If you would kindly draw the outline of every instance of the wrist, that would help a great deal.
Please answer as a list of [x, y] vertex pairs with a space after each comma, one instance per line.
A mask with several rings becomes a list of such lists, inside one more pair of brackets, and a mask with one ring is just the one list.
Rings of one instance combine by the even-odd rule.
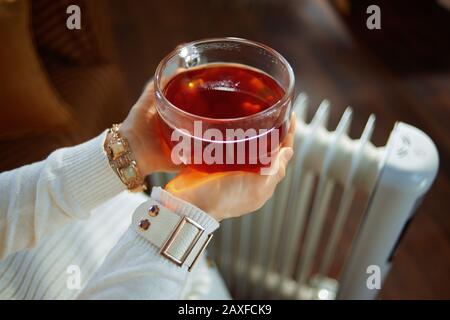
[[217, 229], [219, 226], [219, 221], [213, 216], [208, 212], [197, 206], [193, 203], [177, 196], [173, 193], [166, 190], [160, 187], [152, 187], [151, 197], [158, 201], [162, 204], [172, 209], [176, 213], [182, 216], [186, 216], [201, 224], [210, 228]]
[[138, 207], [133, 215], [132, 224], [137, 233], [158, 248], [159, 253], [165, 258], [173, 262], [179, 266], [187, 266], [189, 271], [191, 270], [211, 239], [215, 230], [219, 227], [219, 223], [213, 218], [198, 208], [178, 198], [158, 187], [153, 187], [150, 199]]
[[165, 188], [164, 190], [173, 196], [186, 202], [189, 203], [203, 211], [219, 222], [223, 220], [223, 216], [224, 216], [220, 211], [213, 207], [213, 205], [209, 204], [208, 205], [208, 201], [205, 201], [194, 196], [188, 193], [186, 193], [169, 188]]

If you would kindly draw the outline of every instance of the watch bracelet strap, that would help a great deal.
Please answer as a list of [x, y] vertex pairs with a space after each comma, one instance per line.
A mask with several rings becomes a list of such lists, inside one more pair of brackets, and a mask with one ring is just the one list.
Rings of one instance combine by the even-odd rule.
[[136, 209], [133, 215], [132, 224], [138, 234], [146, 239], [158, 248], [160, 254], [179, 266], [187, 266], [190, 272], [194, 266], [211, 239], [213, 230], [206, 229], [193, 220], [186, 216], [178, 215], [162, 205], [157, 201], [151, 198]]
[[108, 131], [109, 135], [109, 139], [105, 144], [105, 149], [111, 167], [130, 191], [135, 192], [145, 191], [146, 189], [145, 180], [141, 174], [137, 163], [130, 148], [128, 140], [120, 134], [119, 130], [120, 124], [113, 124], [111, 128]]

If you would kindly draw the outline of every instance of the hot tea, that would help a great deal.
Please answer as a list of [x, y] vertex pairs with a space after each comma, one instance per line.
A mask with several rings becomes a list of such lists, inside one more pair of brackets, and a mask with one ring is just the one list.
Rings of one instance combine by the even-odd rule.
[[264, 110], [268, 108], [281, 99], [284, 94], [284, 90], [278, 85], [276, 81], [267, 75], [254, 69], [238, 65], [228, 64], [230, 65], [207, 65], [203, 67], [188, 70], [180, 73], [171, 79], [164, 88], [164, 93], [166, 97], [172, 104], [181, 109], [192, 114], [203, 117], [219, 119], [239, 118], [249, 116]]
[[[163, 93], [166, 99], [177, 108], [195, 116], [200, 127], [202, 122], [208, 122], [208, 128], [215, 128], [214, 124], [217, 118], [218, 129], [223, 135], [223, 139], [204, 138], [205, 128], [199, 128], [194, 134], [192, 123], [184, 123], [182, 126], [201, 148], [193, 149], [188, 156], [189, 165], [200, 171], [210, 172], [238, 170], [249, 171], [256, 171], [263, 166], [269, 165], [260, 158], [263, 150], [268, 157], [278, 146], [278, 140], [282, 141], [286, 132], [286, 121], [276, 121], [282, 114], [275, 112], [260, 120], [256, 127], [268, 129], [262, 134], [255, 130], [255, 135], [241, 139], [235, 136], [229, 141], [224, 138], [229, 136], [225, 129], [227, 121], [232, 121], [233, 119], [250, 117], [268, 109], [279, 101], [284, 96], [285, 92], [281, 86], [270, 76], [256, 69], [236, 64], [208, 64], [200, 67], [189, 69], [173, 76], [166, 84], [163, 89]], [[171, 139], [173, 129], [164, 120], [160, 119], [160, 130], [163, 143], [169, 152], [178, 142]], [[195, 162], [195, 156], [201, 156], [208, 146], [223, 147], [222, 155], [214, 154], [215, 159], [222, 157], [222, 161], [210, 163], [204, 159]], [[267, 136], [274, 131], [278, 131], [276, 144], [272, 142], [273, 137]], [[240, 144], [245, 150], [242, 159], [238, 159]], [[264, 138], [264, 143], [260, 142]]]

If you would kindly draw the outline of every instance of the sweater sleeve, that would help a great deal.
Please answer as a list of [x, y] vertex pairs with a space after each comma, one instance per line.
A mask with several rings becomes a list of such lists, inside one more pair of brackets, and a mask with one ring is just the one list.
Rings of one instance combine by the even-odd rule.
[[91, 210], [108, 199], [123, 191], [125, 187], [109, 165], [107, 157], [103, 150], [103, 145], [106, 135], [106, 131], [99, 136], [87, 142], [73, 147], [60, 149], [54, 152], [45, 160], [10, 171], [0, 173], [0, 261], [4, 259], [9, 255], [20, 250], [33, 247], [45, 236], [53, 233], [74, 219], [84, 219], [89, 217]]
[[[88, 282], [77, 299], [179, 299], [184, 291], [189, 273], [186, 266], [179, 267], [159, 254], [159, 249], [137, 233], [131, 225], [111, 251], [102, 265]], [[219, 227], [219, 223], [213, 218], [198, 208], [174, 196], [158, 187], [152, 190], [152, 198], [179, 215], [185, 215], [212, 232]]]

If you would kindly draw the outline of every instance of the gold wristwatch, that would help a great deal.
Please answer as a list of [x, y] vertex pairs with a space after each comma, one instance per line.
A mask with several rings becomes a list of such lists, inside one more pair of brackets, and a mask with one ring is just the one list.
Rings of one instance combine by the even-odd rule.
[[120, 124], [113, 124], [109, 130], [107, 138], [105, 142], [105, 148], [109, 161], [111, 167], [130, 191], [135, 192], [140, 192], [146, 190], [145, 180], [140, 171], [127, 139], [120, 134], [119, 129]]

